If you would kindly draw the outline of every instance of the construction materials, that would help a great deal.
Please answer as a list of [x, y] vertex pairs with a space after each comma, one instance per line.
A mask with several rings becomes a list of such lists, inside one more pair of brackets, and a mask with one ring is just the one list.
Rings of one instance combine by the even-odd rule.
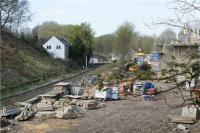
[[70, 99], [79, 99], [83, 96], [75, 95], [66, 95], [63, 97], [67, 98], [66, 97]]
[[110, 98], [114, 100], [118, 100], [120, 97], [120, 88], [115, 86], [115, 87], [110, 88], [113, 89], [111, 91]]
[[70, 89], [70, 94], [73, 95], [79, 95], [77, 96], [83, 95], [84, 91], [85, 90], [81, 87], [80, 87], [75, 86]]
[[24, 107], [25, 108], [21, 111], [20, 115], [18, 115], [15, 119], [18, 121], [22, 121], [27, 120], [33, 116], [34, 114], [34, 112], [31, 106], [28, 106]]
[[93, 100], [89, 100], [91, 101], [84, 102], [83, 107], [83, 108], [88, 110], [95, 109], [97, 108], [98, 102]]
[[88, 97], [94, 96], [95, 93], [97, 88], [98, 88], [98, 85], [94, 85], [96, 86], [90, 86], [85, 88], [83, 96]]
[[40, 111], [51, 111], [55, 108], [53, 108], [53, 103], [56, 101], [54, 101], [50, 99], [51, 100], [43, 100], [39, 103], [37, 105], [37, 110]]
[[38, 96], [41, 97], [41, 100], [45, 100], [56, 99], [58, 100], [60, 97], [60, 93], [58, 93], [48, 92], [48, 93], [40, 95]]
[[199, 115], [196, 107], [194, 106], [187, 106], [182, 108], [182, 112], [181, 115], [184, 116], [194, 118], [192, 119], [197, 120], [198, 115]]
[[120, 96], [125, 96], [125, 86], [123, 81], [120, 81]]
[[147, 94], [152, 95], [156, 94], [157, 93], [157, 89], [156, 88], [152, 88], [147, 90]]
[[55, 118], [55, 112], [51, 111], [43, 111], [41, 112], [37, 112], [36, 117], [44, 119], [51, 118]]
[[145, 82], [144, 87], [144, 89], [149, 89], [154, 88], [154, 84], [150, 82]]
[[194, 118], [185, 116], [177, 116], [173, 115], [175, 116], [170, 116], [169, 119], [170, 122], [175, 123], [179, 123], [192, 124], [196, 122], [196, 120]]
[[69, 95], [70, 93], [71, 84], [66, 82], [60, 82], [56, 84], [55, 83], [53, 90], [53, 91], [60, 92], [64, 92], [64, 95]]
[[53, 104], [53, 107], [56, 108], [60, 108], [68, 105], [69, 101], [70, 100], [66, 98], [63, 98], [59, 99], [59, 101], [55, 101]]
[[38, 96], [36, 97], [35, 97], [26, 101], [23, 101], [26, 103], [33, 104], [39, 101], [40, 99], [40, 97]]
[[5, 116], [4, 117], [18, 114], [21, 112], [20, 108], [16, 107], [18, 106], [8, 105], [10, 106], [4, 106], [1, 111], [1, 116]]
[[133, 85], [133, 95], [136, 96], [143, 94], [142, 93], [143, 87], [143, 83], [141, 82], [135, 82]]
[[109, 88], [105, 88], [101, 90], [99, 90], [97, 89], [95, 93], [95, 98], [99, 98], [106, 99], [110, 98], [111, 89]]
[[118, 93], [111, 93], [111, 98], [112, 100], [116, 100], [120, 99], [120, 94]]
[[51, 105], [44, 105], [46, 106], [41, 105], [37, 105], [37, 110], [40, 111], [52, 111], [53, 110], [53, 106]]
[[154, 84], [150, 82], [146, 82], [143, 86], [143, 93], [144, 95], [148, 94], [149, 95], [153, 95], [157, 93], [157, 89], [155, 88]]
[[58, 118], [63, 119], [72, 119], [76, 118], [76, 107], [72, 106], [67, 106], [69, 107], [64, 107], [59, 109], [56, 111], [56, 115], [54, 115]]

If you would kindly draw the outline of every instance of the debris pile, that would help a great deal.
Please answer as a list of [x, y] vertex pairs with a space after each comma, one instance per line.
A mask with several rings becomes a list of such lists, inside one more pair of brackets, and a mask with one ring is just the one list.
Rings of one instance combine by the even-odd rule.
[[[86, 77], [81, 80], [78, 82], [73, 84], [64, 82], [62, 82], [55, 84], [52, 90], [52, 91], [46, 93], [38, 96], [29, 100], [23, 102], [19, 102], [15, 104], [15, 106], [11, 105], [3, 107], [1, 111], [1, 121], [2, 125], [5, 125], [4, 118], [6, 121], [6, 117], [11, 116], [17, 121], [23, 121], [28, 120], [35, 116], [38, 118], [43, 119], [53, 119], [57, 118], [62, 119], [72, 119], [80, 117], [82, 117], [85, 113], [84, 108], [85, 110], [96, 109], [104, 106], [93, 100], [87, 101], [81, 100], [83, 95], [91, 97], [95, 95], [94, 91], [96, 91], [96, 76], [92, 76], [90, 77]], [[92, 91], [88, 88], [92, 88], [91, 87], [95, 89]]]
[[[144, 101], [155, 101], [155, 96], [157, 93], [157, 89], [154, 83], [152, 82], [135, 79], [132, 74], [123, 72], [119, 69], [115, 69], [111, 72], [106, 72], [100, 73], [94, 76], [83, 77], [80, 81], [74, 83], [60, 82], [54, 85], [51, 91], [26, 101], [18, 103], [14, 106], [13, 105], [3, 107], [1, 111], [1, 125], [7, 125], [6, 117], [11, 116], [15, 117], [15, 120], [20, 121], [30, 120], [32, 117], [36, 116], [36, 118], [45, 119], [73, 119], [81, 117], [85, 115], [86, 111], [91, 110], [97, 109], [105, 107], [105, 103], [99, 101], [102, 100], [104, 101], [109, 100], [113, 100], [128, 99], [128, 96], [141, 98]], [[182, 109], [182, 114], [179, 116], [170, 116], [169, 120], [173, 123], [185, 123], [190, 124], [194, 123], [198, 120], [199, 116], [198, 107], [192, 106], [187, 106]], [[142, 65], [140, 67], [132, 66], [131, 64], [130, 68], [132, 73], [138, 70], [144, 71], [149, 70], [148, 66]], [[183, 125], [179, 125], [176, 127], [186, 131], [188, 129]]]
[[27, 120], [33, 116], [34, 115], [34, 111], [31, 104], [28, 104], [24, 107], [23, 108], [20, 114], [21, 115], [19, 115], [16, 117], [14, 118], [18, 121], [22, 121]]

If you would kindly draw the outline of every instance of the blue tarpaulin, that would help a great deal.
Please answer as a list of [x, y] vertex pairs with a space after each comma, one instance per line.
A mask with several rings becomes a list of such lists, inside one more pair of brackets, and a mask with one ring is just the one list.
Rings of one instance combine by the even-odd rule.
[[160, 61], [160, 53], [154, 53], [153, 55], [152, 53], [151, 60], [152, 61]]

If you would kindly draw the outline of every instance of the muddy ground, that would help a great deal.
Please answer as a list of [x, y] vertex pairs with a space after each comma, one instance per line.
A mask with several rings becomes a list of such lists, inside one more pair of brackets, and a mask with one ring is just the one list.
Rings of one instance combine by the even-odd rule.
[[[165, 95], [169, 104], [172, 105], [177, 105], [181, 103], [180, 94], [174, 91], [170, 93], [162, 93], [155, 96], [156, 101], [141, 101], [139, 97], [134, 97], [130, 96], [123, 100], [113, 101], [109, 101], [105, 102], [106, 106], [100, 109], [92, 110], [87, 111], [84, 117], [79, 118], [75, 119], [66, 120], [60, 119], [54, 119], [40, 120], [35, 118], [31, 121], [21, 122], [16, 123], [12, 128], [12, 132], [23, 133], [178, 133], [184, 132], [177, 128], [177, 124], [173, 124], [169, 122], [168, 117], [169, 115], [173, 115], [175, 114], [179, 115], [181, 112], [181, 108], [175, 109], [171, 108], [165, 103], [164, 96]], [[200, 121], [192, 125], [184, 125], [191, 130], [191, 133], [200, 133]], [[162, 90], [169, 88], [173, 84], [166, 84], [156, 82], [156, 87]]]

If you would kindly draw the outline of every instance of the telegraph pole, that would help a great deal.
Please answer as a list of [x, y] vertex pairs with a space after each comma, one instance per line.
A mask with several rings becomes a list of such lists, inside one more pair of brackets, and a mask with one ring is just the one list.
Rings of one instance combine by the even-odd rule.
[[87, 54], [86, 56], [86, 60], [85, 65], [86, 63], [86, 70], [87, 68]]

